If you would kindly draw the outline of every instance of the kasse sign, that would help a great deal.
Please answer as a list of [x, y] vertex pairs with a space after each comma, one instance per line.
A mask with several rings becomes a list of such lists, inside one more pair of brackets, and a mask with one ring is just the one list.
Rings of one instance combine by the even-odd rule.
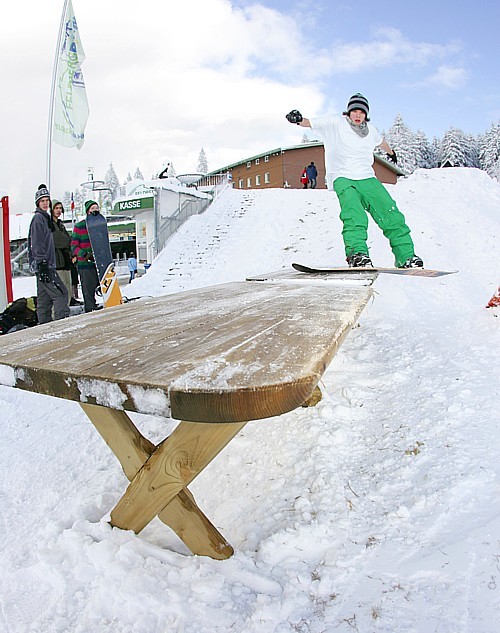
[[126, 211], [144, 209], [152, 209], [154, 206], [154, 197], [146, 197], [144, 198], [140, 198], [117, 202], [115, 205], [114, 211]]

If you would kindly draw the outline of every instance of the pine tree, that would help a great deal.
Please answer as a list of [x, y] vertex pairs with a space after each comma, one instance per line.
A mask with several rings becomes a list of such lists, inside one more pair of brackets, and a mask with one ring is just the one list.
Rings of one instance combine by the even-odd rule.
[[465, 135], [465, 142], [466, 164], [467, 167], [478, 168], [479, 166], [479, 143], [477, 138], [472, 135]]
[[429, 169], [437, 166], [436, 155], [433, 147], [424, 132], [418, 131], [415, 136], [417, 156], [416, 157], [416, 164], [417, 168]]
[[84, 215], [84, 204], [87, 199], [91, 199], [91, 193], [87, 193], [82, 189], [77, 188], [74, 192], [75, 216], [80, 215]]
[[110, 190], [103, 192], [102, 201], [103, 206], [107, 207], [111, 207], [113, 199], [115, 198], [120, 188], [120, 184], [112, 163], [111, 162], [105, 177], [105, 186]]
[[200, 173], [207, 174], [208, 172], [208, 165], [207, 158], [203, 147], [201, 149], [198, 160], [197, 168], [197, 172]]
[[66, 192], [65, 190], [62, 200], [63, 206], [65, 210], [66, 211], [70, 211], [71, 199], [71, 192], [67, 190]]
[[310, 141], [309, 137], [308, 137], [307, 133], [304, 133], [302, 138], [301, 143], [309, 143]]
[[459, 129], [451, 127], [445, 134], [441, 143], [441, 150], [440, 167], [463, 167], [468, 166], [467, 163], [466, 140], [463, 131]]
[[480, 168], [486, 171], [490, 176], [498, 178], [499, 176], [500, 146], [500, 122], [496, 124], [492, 124], [489, 130], [480, 139], [479, 144], [479, 154], [478, 158]]
[[398, 166], [407, 174], [411, 174], [418, 166], [417, 156], [418, 150], [418, 144], [416, 136], [404, 123], [400, 114], [398, 114], [393, 125], [389, 130], [386, 136], [386, 139], [391, 148], [396, 151], [398, 159]]
[[175, 178], [176, 176], [176, 171], [172, 161], [170, 164], [167, 171], [167, 176], [170, 177]]
[[137, 167], [135, 172], [134, 175], [134, 179], [139, 179], [144, 180], [144, 177], [139, 167]]

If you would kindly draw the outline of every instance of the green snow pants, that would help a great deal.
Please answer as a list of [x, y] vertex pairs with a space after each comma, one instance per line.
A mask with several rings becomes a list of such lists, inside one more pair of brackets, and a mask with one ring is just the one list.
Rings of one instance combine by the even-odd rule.
[[395, 267], [401, 266], [408, 259], [415, 255], [413, 242], [410, 236], [410, 229], [406, 224], [404, 216], [398, 209], [395, 202], [381, 183], [375, 177], [361, 180], [354, 180], [341, 177], [334, 180], [333, 185], [341, 206], [340, 218], [343, 223], [343, 237], [346, 256], [358, 253], [370, 254], [367, 244], [368, 212], [376, 223], [382, 230], [385, 237], [389, 240], [392, 251], [395, 257]]

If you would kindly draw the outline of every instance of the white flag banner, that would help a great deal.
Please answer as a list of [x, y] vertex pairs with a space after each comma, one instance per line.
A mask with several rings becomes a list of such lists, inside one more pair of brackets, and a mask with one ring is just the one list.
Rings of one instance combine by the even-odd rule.
[[58, 53], [55, 91], [54, 98], [53, 133], [52, 137], [55, 142], [63, 146], [81, 148], [85, 138], [84, 133], [89, 114], [89, 110], [84, 80], [81, 67], [85, 59], [85, 55], [81, 42], [71, 0], [69, 0], [63, 22], [60, 46]]

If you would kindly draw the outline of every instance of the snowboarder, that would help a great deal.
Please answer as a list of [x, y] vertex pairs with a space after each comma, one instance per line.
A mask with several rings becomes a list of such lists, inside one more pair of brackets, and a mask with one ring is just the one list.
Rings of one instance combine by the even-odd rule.
[[40, 324], [47, 323], [53, 320], [52, 312], [54, 312], [54, 320], [58, 320], [69, 316], [70, 312], [68, 302], [67, 290], [56, 270], [56, 254], [53, 235], [55, 230], [54, 222], [51, 216], [51, 205], [50, 194], [45, 184], [40, 184], [35, 194], [35, 202], [36, 208], [34, 216], [31, 221], [28, 234], [28, 253], [30, 269], [36, 274], [37, 282], [37, 317]]
[[357, 93], [350, 98], [343, 116], [325, 116], [309, 120], [297, 110], [293, 110], [285, 116], [290, 123], [313, 128], [324, 141], [327, 178], [328, 186], [333, 188], [337, 194], [341, 208], [340, 218], [343, 223], [343, 237], [347, 262], [350, 267], [373, 266], [367, 245], [368, 211], [389, 241], [395, 258], [395, 266], [399, 268], [423, 267], [423, 260], [415, 254], [414, 245], [403, 215], [398, 209], [395, 202], [384, 187], [375, 176], [373, 169], [373, 150], [379, 146], [388, 154], [390, 159], [397, 163], [396, 154], [382, 137], [376, 128], [368, 125], [369, 103], [363, 95]]

